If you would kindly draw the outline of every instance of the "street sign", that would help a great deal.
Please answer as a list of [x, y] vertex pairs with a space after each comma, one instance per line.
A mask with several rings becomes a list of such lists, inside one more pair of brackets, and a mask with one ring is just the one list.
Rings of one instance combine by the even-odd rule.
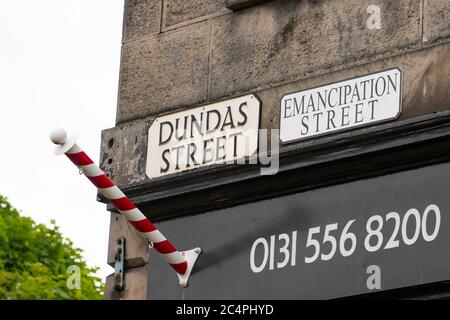
[[159, 225], [176, 245], [182, 244], [187, 248], [200, 244], [203, 250], [190, 281], [190, 286], [182, 291], [173, 277], [173, 272], [166, 267], [163, 261], [151, 257], [148, 281], [149, 299], [301, 299], [335, 298], [450, 280], [450, 163], [441, 164], [323, 188], [196, 215], [161, 222]]
[[280, 139], [282, 143], [286, 143], [319, 136], [395, 119], [401, 114], [402, 73], [400, 69], [396, 68], [380, 72], [342, 81], [286, 95], [281, 98], [280, 125]]
[[146, 171], [148, 177], [153, 178], [219, 163], [228, 163], [254, 154], [258, 147], [258, 138], [260, 103], [254, 95], [247, 95], [241, 97], [183, 111], [157, 117], [151, 125], [148, 131], [148, 145]]

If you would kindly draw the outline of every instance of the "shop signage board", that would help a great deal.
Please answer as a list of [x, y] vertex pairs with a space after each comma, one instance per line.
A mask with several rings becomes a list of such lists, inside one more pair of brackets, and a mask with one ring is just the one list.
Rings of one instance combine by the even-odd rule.
[[204, 106], [190, 109], [157, 117], [150, 126], [148, 132], [148, 143], [146, 167], [147, 177], [153, 178], [215, 164], [232, 162], [242, 158], [252, 156], [258, 149], [258, 135], [260, 112], [260, 101], [252, 94], [248, 95]]
[[196, 265], [196, 272], [191, 276], [189, 288], [180, 289], [174, 272], [168, 268], [161, 259], [151, 257], [148, 281], [149, 299], [321, 299], [343, 297], [450, 280], [450, 163], [445, 163], [427, 167], [356, 181], [195, 215], [160, 222], [159, 226], [176, 245], [186, 247], [201, 246], [203, 251]]
[[395, 119], [401, 114], [402, 81], [402, 73], [400, 69], [397, 68], [342, 81], [286, 95], [281, 98], [280, 123], [280, 139], [282, 143], [298, 141], [323, 135], [370, 125]]

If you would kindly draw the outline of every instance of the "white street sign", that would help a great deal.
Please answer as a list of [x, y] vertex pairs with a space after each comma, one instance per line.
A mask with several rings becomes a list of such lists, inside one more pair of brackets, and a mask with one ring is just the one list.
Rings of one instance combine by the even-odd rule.
[[401, 114], [402, 79], [402, 73], [400, 69], [396, 68], [380, 72], [342, 81], [286, 95], [281, 98], [280, 125], [280, 139], [282, 143], [292, 142], [327, 134], [395, 119]]
[[250, 156], [257, 152], [258, 144], [258, 135], [260, 112], [260, 103], [254, 95], [247, 95], [241, 97], [158, 117], [151, 125], [148, 131], [148, 145], [146, 169], [146, 173], [149, 178], [154, 178], [169, 174], [180, 172], [218, 163], [232, 163], [241, 158]]

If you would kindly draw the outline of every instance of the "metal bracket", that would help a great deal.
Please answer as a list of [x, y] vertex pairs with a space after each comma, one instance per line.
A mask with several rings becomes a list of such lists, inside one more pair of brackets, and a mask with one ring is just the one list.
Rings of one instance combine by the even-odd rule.
[[117, 238], [116, 244], [117, 242], [117, 247], [115, 255], [115, 263], [114, 282], [114, 286], [115, 290], [120, 291], [124, 290], [124, 274], [125, 252], [125, 239], [126, 238], [122, 237], [118, 239]]
[[193, 249], [181, 252], [183, 256], [187, 259], [188, 266], [185, 274], [181, 275], [177, 273], [179, 279], [179, 283], [182, 288], [184, 288], [188, 286], [188, 282], [194, 266], [198, 258], [202, 251], [201, 248], [198, 247]]

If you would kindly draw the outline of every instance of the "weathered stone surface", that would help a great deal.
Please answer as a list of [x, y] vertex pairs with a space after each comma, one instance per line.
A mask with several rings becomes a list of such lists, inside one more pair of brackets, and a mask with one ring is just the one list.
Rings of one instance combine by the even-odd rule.
[[[385, 59], [323, 75], [302, 80], [260, 91], [255, 93], [262, 102], [262, 111], [261, 128], [279, 128], [280, 102], [281, 97], [287, 93], [300, 91], [334, 82], [343, 80], [396, 67], [400, 68], [403, 72], [403, 78], [402, 111], [399, 120], [446, 110], [450, 107], [450, 86], [446, 85], [450, 82], [450, 68], [443, 68], [442, 66], [450, 65], [450, 42], [425, 49], [411, 52]], [[321, 137], [315, 139], [311, 139], [312, 143]]]
[[162, 33], [150, 38], [146, 38], [127, 44], [123, 46], [118, 102], [117, 123], [157, 113], [195, 104], [205, 100], [207, 95], [209, 42], [209, 29], [207, 21], [191, 25], [187, 27], [168, 32]]
[[144, 120], [127, 122], [123, 124], [120, 124], [113, 128], [102, 131], [101, 147], [100, 166], [119, 187], [130, 184], [137, 184], [142, 182], [145, 170], [141, 171], [145, 164], [143, 156], [146, 152], [147, 148], [147, 143], [145, 133], [148, 129], [148, 125], [152, 122], [152, 118], [148, 118]]
[[213, 14], [219, 14], [228, 11], [225, 5], [225, 0], [166, 0], [164, 2], [165, 6], [164, 10], [165, 14], [164, 20], [164, 24], [166, 28], [174, 25], [189, 21], [190, 20], [207, 17]]
[[[360, 64], [415, 48], [419, 48], [421, 44], [421, 0], [408, 0], [400, 1], [378, 0], [309, 1], [282, 0], [216, 18], [213, 23], [210, 86], [210, 99], [216, 99], [303, 78]], [[366, 9], [375, 3], [381, 10], [381, 30], [374, 30], [367, 27], [368, 14]]]
[[105, 300], [147, 300], [147, 287], [148, 289], [147, 281], [147, 277], [149, 270], [149, 266], [148, 264], [142, 267], [130, 269], [126, 270], [125, 275], [125, 288], [121, 292], [114, 290], [114, 278], [113, 274], [109, 275], [106, 279], [105, 290]]
[[134, 268], [144, 266], [148, 261], [148, 255], [149, 246], [147, 241], [127, 221], [126, 218], [116, 213], [111, 213], [110, 228], [107, 263], [114, 267], [115, 259], [115, 254], [117, 250], [117, 239], [123, 237], [126, 239], [125, 246], [125, 268]]
[[424, 16], [423, 39], [424, 43], [428, 44], [442, 41], [450, 39], [450, 0], [424, 0]]
[[161, 12], [162, 0], [126, 0], [125, 3], [123, 27], [123, 43], [131, 41], [147, 35], [158, 33], [160, 31], [161, 19]]
[[[442, 66], [450, 65], [450, 42], [417, 51], [407, 53], [323, 75], [293, 82], [268, 89], [258, 91], [254, 94], [260, 99], [262, 107], [261, 112], [261, 128], [279, 128], [280, 98], [287, 93], [299, 91], [333, 82], [342, 80], [395, 67], [399, 67], [403, 72], [403, 109], [400, 120], [449, 109], [450, 87], [446, 84], [450, 83], [450, 68], [443, 68]], [[129, 186], [149, 181], [145, 174], [145, 163], [148, 125], [152, 122], [152, 118], [146, 118], [117, 126], [117, 127], [103, 131], [102, 138], [101, 162], [103, 166], [121, 186]], [[113, 148], [108, 148], [108, 143], [112, 137], [115, 141]], [[112, 158], [110, 166], [106, 163]]]

